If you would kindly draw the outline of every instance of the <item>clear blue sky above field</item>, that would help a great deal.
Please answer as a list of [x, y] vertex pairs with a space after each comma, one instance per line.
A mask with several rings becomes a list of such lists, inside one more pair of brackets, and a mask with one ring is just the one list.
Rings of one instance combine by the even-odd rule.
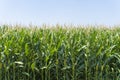
[[44, 23], [49, 24], [55, 24], [57, 23], [62, 24], [66, 23], [67, 24], [86, 24], [84, 25], [91, 24], [102, 24], [109, 25], [120, 24], [120, 0], [0, 0], [0, 24], [14, 24], [18, 23], [23, 24], [27, 24], [31, 23], [36, 25], [40, 25]]

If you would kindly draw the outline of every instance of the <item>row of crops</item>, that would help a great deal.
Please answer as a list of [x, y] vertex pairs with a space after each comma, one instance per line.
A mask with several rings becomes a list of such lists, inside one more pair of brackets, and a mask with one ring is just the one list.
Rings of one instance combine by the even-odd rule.
[[32, 27], [12, 26], [7, 26], [5, 25], [0, 27], [0, 80], [120, 80], [120, 28], [118, 27], [114, 28], [96, 27], [82, 27], [78, 26], [78, 27], [63, 26], [57, 25], [53, 27]]

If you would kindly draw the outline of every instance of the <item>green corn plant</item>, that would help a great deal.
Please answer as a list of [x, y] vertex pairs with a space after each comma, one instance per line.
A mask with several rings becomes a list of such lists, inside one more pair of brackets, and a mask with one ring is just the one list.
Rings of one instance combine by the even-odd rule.
[[93, 26], [89, 25], [87, 26], [83, 26], [65, 25], [63, 26], [58, 24], [55, 26], [49, 26], [44, 24], [40, 27], [38, 27], [31, 25], [28, 27], [17, 25], [13, 26], [7, 25], [0, 26], [0, 80], [119, 80], [120, 78], [120, 29], [119, 27], [107, 28], [103, 26]]

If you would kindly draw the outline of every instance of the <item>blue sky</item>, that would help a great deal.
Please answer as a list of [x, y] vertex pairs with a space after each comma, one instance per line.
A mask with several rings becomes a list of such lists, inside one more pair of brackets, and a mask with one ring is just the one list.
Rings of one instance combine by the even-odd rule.
[[44, 23], [49, 24], [55, 24], [57, 23], [62, 24], [66, 23], [67, 24], [80, 24], [84, 25], [91, 24], [97, 24], [112, 25], [116, 25], [120, 24], [120, 0], [0, 0], [0, 24], [31, 24], [40, 25]]

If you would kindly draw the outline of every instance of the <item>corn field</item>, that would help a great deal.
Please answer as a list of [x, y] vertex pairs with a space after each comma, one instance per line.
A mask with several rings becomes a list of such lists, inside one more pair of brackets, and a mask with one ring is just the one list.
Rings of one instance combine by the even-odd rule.
[[0, 80], [120, 80], [120, 30], [119, 26], [117, 27], [110, 28], [102, 27], [92, 27], [90, 26], [86, 27], [76, 26], [78, 27], [64, 26], [57, 25], [53, 27], [46, 26], [40, 27], [31, 26], [33, 27], [23, 27], [18, 25], [14, 26], [2, 25], [4, 26], [0, 26]]

